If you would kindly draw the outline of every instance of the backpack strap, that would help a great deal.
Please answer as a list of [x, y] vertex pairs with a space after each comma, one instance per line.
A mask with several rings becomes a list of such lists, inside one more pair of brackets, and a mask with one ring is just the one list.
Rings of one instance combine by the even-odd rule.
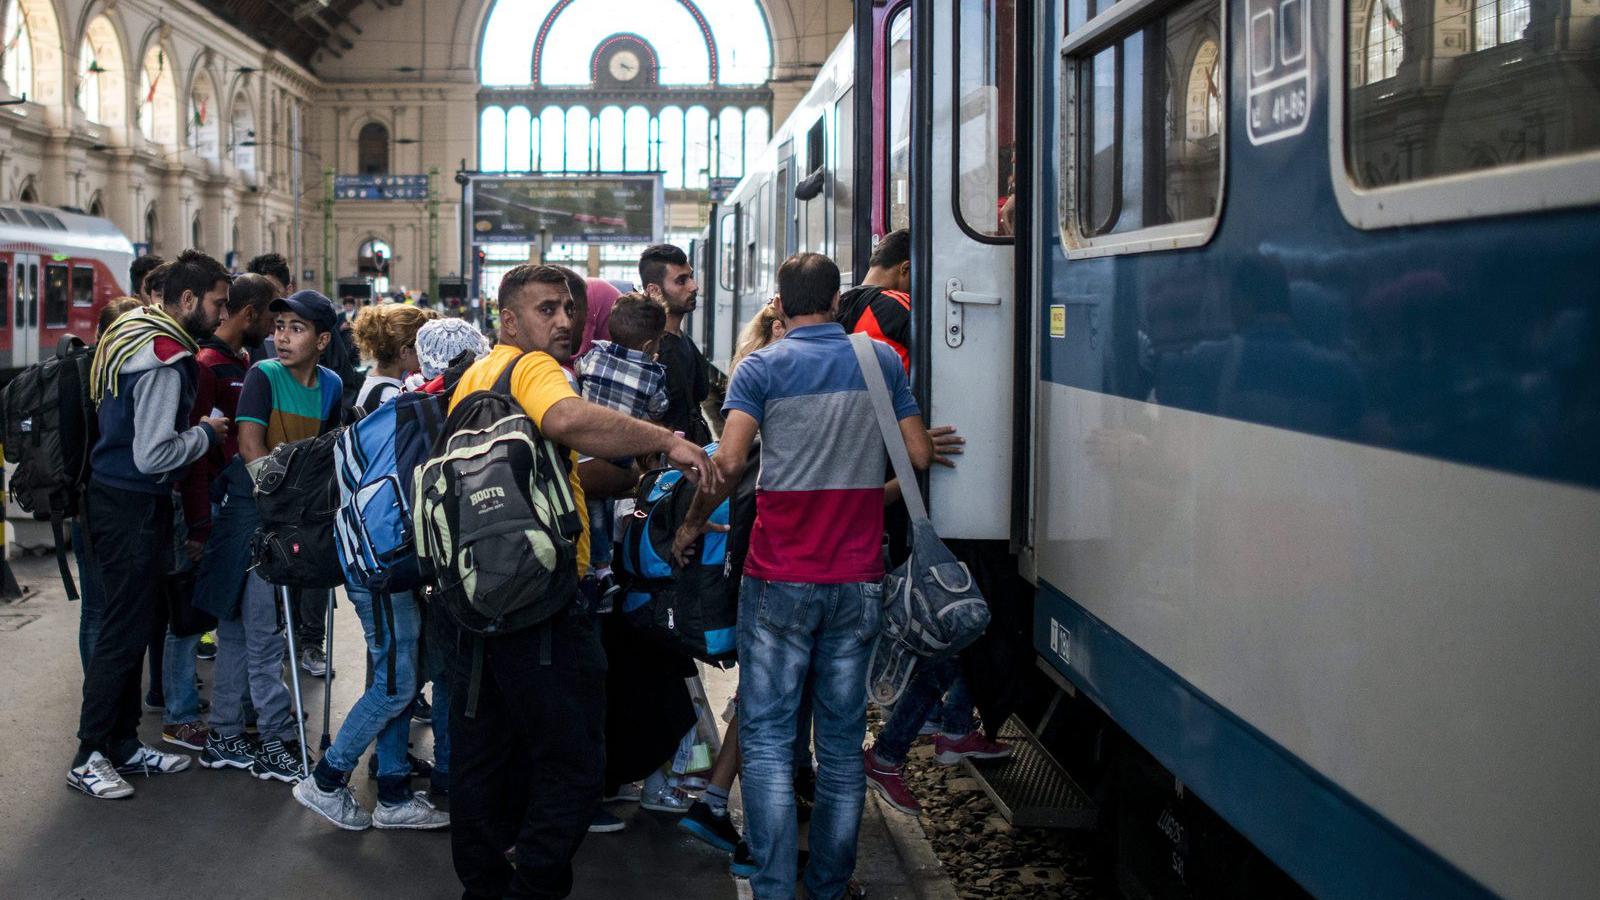
[[69, 601], [78, 601], [80, 597], [70, 572], [66, 556], [66, 543], [63, 526], [64, 518], [63, 511], [53, 508], [50, 513], [50, 520], [52, 533], [55, 543], [58, 566]]
[[500, 394], [515, 397], [511, 395], [511, 382], [515, 371], [520, 363], [530, 352], [523, 352], [516, 357], [503, 371], [494, 384], [493, 391]]

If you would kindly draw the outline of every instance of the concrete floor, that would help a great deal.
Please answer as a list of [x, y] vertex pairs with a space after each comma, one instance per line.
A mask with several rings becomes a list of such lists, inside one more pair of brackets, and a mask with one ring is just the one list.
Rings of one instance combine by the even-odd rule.
[[[296, 804], [285, 784], [257, 781], [236, 770], [191, 770], [171, 776], [129, 779], [137, 791], [131, 799], [101, 802], [68, 788], [64, 777], [73, 755], [82, 676], [77, 651], [78, 604], [66, 601], [52, 557], [13, 559], [15, 577], [30, 593], [20, 602], [0, 605], [0, 898], [264, 898], [303, 897], [375, 898], [459, 896], [447, 833], [340, 832]], [[748, 885], [727, 875], [727, 857], [675, 828], [675, 819], [625, 805], [612, 806], [629, 824], [622, 833], [588, 836], [576, 860], [575, 898], [748, 898]], [[943, 880], [915, 822], [888, 820], [879, 804], [868, 802], [857, 874], [875, 900], [906, 900], [929, 895], [928, 885]], [[340, 604], [335, 625], [334, 731], [361, 687], [363, 643], [358, 621], [347, 604]], [[309, 713], [308, 741], [315, 748], [321, 727], [323, 681], [309, 677], [302, 682]], [[736, 686], [736, 673], [710, 670], [704, 678], [712, 709], [719, 713]], [[152, 747], [160, 745], [161, 714], [146, 713], [140, 733]], [[375, 801], [375, 785], [359, 774], [353, 780], [358, 799], [370, 808]], [[413, 725], [413, 744], [418, 755], [432, 756], [429, 728]], [[209, 683], [211, 663], [199, 662], [199, 676]]]

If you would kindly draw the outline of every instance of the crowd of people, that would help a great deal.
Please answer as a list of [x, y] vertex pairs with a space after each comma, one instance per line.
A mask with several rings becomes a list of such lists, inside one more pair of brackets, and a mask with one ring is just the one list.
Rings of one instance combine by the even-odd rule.
[[[885, 566], [905, 558], [905, 515], [849, 333], [869, 334], [913, 465], [954, 465], [963, 441], [949, 428], [927, 428], [910, 389], [909, 236], [901, 230], [880, 241], [863, 284], [841, 293], [839, 267], [819, 253], [796, 254], [777, 269], [777, 295], [744, 327], [719, 410], [704, 408], [721, 378], [683, 327], [699, 300], [695, 273], [681, 248], [656, 244], [641, 254], [637, 292], [550, 265], [519, 265], [500, 282], [494, 345], [473, 324], [416, 304], [346, 305], [296, 285], [282, 256], [265, 254], [236, 276], [202, 252], [137, 259], [130, 274], [139, 294], [105, 306], [90, 374], [99, 426], [83, 510], [73, 529], [83, 592], [80, 650], [85, 668], [77, 751], [67, 781], [92, 798], [126, 798], [136, 791], [126, 776], [171, 775], [198, 764], [290, 784], [297, 802], [339, 829], [450, 829], [454, 864], [466, 897], [562, 897], [572, 889], [572, 859], [585, 835], [625, 827], [606, 803], [627, 802], [680, 817], [680, 827], [726, 853], [758, 897], [853, 895], [857, 832], [868, 788], [905, 813], [919, 810], [900, 768], [918, 734], [932, 734], [940, 764], [1009, 752], [982, 731], [955, 660], [920, 668], [872, 748], [864, 750], [869, 660], [881, 620]], [[473, 635], [424, 589], [376, 594], [351, 581], [344, 588], [366, 636], [366, 686], [319, 758], [301, 746], [303, 712], [285, 681], [286, 666], [331, 679], [333, 661], [322, 651], [332, 622], [331, 591], [304, 590], [290, 603], [251, 566], [250, 538], [259, 525], [254, 485], [275, 447], [320, 436], [409, 392], [448, 393], [452, 410], [474, 392], [504, 390], [543, 436], [561, 448], [579, 519], [571, 594], [544, 626], [501, 634]], [[673, 764], [698, 727], [687, 685], [694, 661], [615, 622], [617, 507], [653, 468], [676, 468], [695, 493], [671, 547], [680, 564], [716, 526], [710, 515], [757, 466], [754, 515], [735, 561], [739, 692], [718, 756], [698, 773]], [[192, 574], [192, 605], [217, 619], [212, 634], [179, 636], [162, 592], [176, 570]], [[162, 714], [162, 742], [199, 756], [153, 748], [138, 739], [141, 702]], [[365, 809], [349, 785], [367, 750], [378, 803]], [[413, 720], [433, 728], [431, 762], [410, 752]], [[742, 778], [743, 833], [727, 812], [734, 777]], [[208, 703], [199, 691], [195, 659], [214, 659]], [[809, 820], [808, 851], [800, 851], [801, 820]], [[147, 658], [150, 690], [140, 697]]]

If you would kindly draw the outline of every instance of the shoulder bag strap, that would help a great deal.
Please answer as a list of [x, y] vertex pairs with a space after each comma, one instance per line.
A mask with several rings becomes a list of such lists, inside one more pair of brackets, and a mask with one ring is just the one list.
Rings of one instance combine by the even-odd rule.
[[905, 502], [912, 520], [926, 520], [928, 515], [908, 452], [895, 415], [886, 382], [870, 337], [857, 332], [849, 337], [873, 406], [881, 433]]

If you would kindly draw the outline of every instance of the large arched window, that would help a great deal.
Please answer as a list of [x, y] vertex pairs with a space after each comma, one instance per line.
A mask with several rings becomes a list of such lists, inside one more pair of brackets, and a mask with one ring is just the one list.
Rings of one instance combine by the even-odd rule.
[[119, 36], [110, 20], [102, 14], [90, 22], [79, 46], [77, 63], [76, 104], [89, 121], [115, 128], [125, 124], [126, 65]]
[[242, 89], [235, 92], [230, 107], [230, 143], [233, 165], [240, 171], [248, 174], [256, 172], [257, 150], [264, 143], [257, 135], [253, 109], [248, 94]]
[[219, 124], [220, 110], [214, 85], [208, 73], [203, 71], [196, 74], [190, 93], [187, 118], [187, 147], [203, 158], [213, 160], [219, 157]]
[[173, 63], [169, 53], [157, 43], [146, 52], [140, 74], [138, 101], [138, 120], [140, 131], [147, 140], [165, 147], [174, 146], [177, 134], [175, 75]]
[[152, 249], [148, 252], [157, 253], [159, 231], [156, 205], [153, 201], [147, 208], [145, 215], [145, 223], [144, 240]]
[[1366, 83], [1371, 84], [1397, 75], [1403, 54], [1403, 37], [1404, 31], [1403, 6], [1396, 0], [1373, 0], [1368, 14], [1365, 65]]
[[358, 135], [358, 173], [365, 175], [384, 175], [389, 173], [389, 131], [382, 123], [370, 122], [362, 127]]
[[25, 11], [19, 0], [9, 0], [5, 4], [3, 20], [3, 47], [0, 51], [4, 55], [0, 62], [0, 79], [4, 80], [6, 88], [12, 95], [35, 97], [34, 84], [33, 38]]

